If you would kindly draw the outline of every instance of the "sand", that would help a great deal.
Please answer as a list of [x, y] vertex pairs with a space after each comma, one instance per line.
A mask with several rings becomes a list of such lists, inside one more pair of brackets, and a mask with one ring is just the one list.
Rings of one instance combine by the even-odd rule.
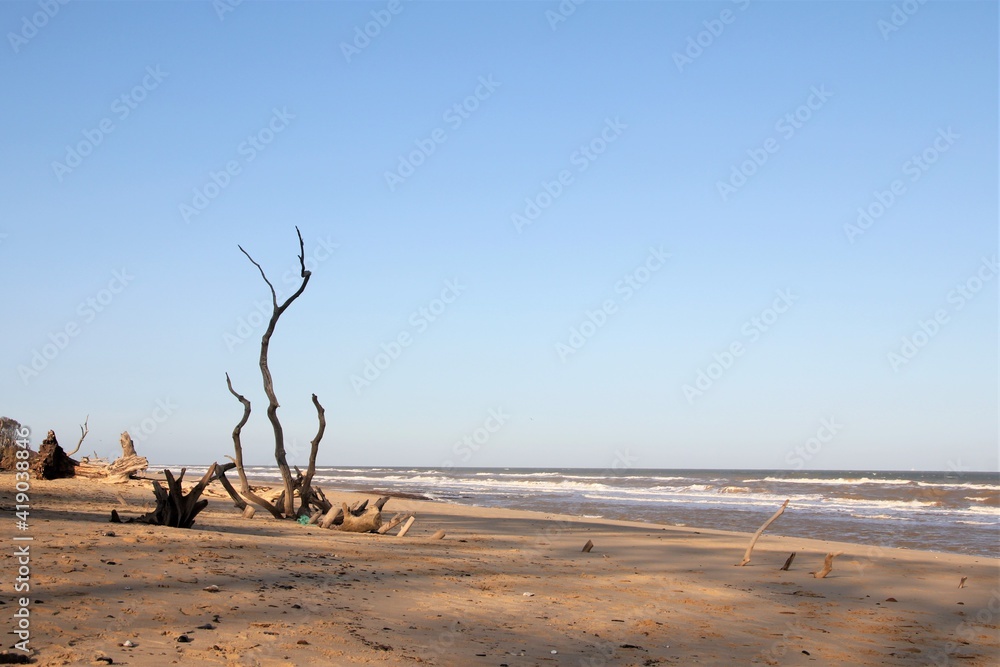
[[[407, 537], [350, 534], [273, 520], [265, 513], [243, 520], [227, 499], [213, 499], [191, 530], [107, 522], [113, 507], [125, 517], [140, 515], [153, 504], [148, 481], [115, 485], [85, 480], [34, 481], [31, 491], [30, 530], [16, 532], [12, 474], [0, 474], [0, 520], [5, 543], [0, 564], [9, 583], [17, 570], [14, 535], [30, 536], [30, 646], [37, 665], [224, 665], [555, 665], [595, 667], [602, 665], [996, 665], [1000, 659], [1000, 560], [780, 537], [780, 519], [759, 539], [749, 566], [736, 567], [756, 526], [747, 526], [747, 534], [468, 507], [394, 497], [385, 511], [415, 511], [417, 520]], [[17, 601], [8, 582], [2, 602], [5, 633], [15, 630]], [[827, 579], [812, 577], [828, 552], [842, 552]], [[326, 490], [331, 500], [352, 502], [354, 495]], [[778, 570], [792, 551], [798, 553], [789, 571]], [[440, 542], [428, 539], [439, 528], [448, 534]], [[596, 545], [590, 553], [580, 552], [587, 539]]]

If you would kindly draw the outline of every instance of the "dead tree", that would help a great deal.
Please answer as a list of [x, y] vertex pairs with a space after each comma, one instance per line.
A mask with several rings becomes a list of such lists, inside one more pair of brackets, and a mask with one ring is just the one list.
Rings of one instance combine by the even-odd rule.
[[[123, 483], [134, 477], [148, 468], [148, 459], [137, 454], [131, 437], [127, 431], [121, 434], [120, 439], [122, 450], [122, 455], [110, 464], [102, 461], [90, 461], [86, 457], [78, 463], [76, 463], [75, 472], [77, 476], [102, 479], [112, 483]], [[81, 436], [80, 445], [83, 439]]]
[[[156, 499], [156, 507], [151, 511], [139, 517], [125, 521], [125, 523], [142, 523], [180, 528], [189, 528], [193, 525], [195, 518], [208, 504], [208, 500], [200, 499], [201, 494], [216, 474], [216, 464], [213, 463], [200, 481], [185, 495], [181, 485], [186, 469], [182, 469], [177, 478], [168, 470], [164, 470], [167, 486], [165, 490], [158, 481], [153, 480], [153, 488]], [[122, 523], [116, 510], [112, 510], [111, 522]]]
[[[66, 455], [71, 457], [77, 453], [80, 449], [85, 438], [89, 432], [88, 421], [89, 423], [89, 414], [85, 419], [84, 424], [80, 426], [81, 432], [81, 436], [75, 449]], [[132, 454], [135, 454], [134, 449]]]
[[[300, 230], [296, 227], [300, 248], [299, 260], [301, 282], [297, 290], [283, 302], [279, 304], [275, 288], [261, 267], [242, 246], [238, 246], [240, 250], [258, 270], [270, 290], [272, 298], [272, 313], [265, 331], [262, 336], [259, 363], [264, 390], [268, 400], [267, 416], [271, 424], [274, 436], [274, 457], [282, 477], [283, 493], [274, 504], [252, 493], [244, 471], [240, 433], [249, 418], [251, 409], [250, 402], [233, 389], [231, 381], [227, 373], [227, 383], [229, 390], [244, 406], [244, 416], [233, 432], [236, 465], [241, 485], [240, 492], [245, 498], [267, 510], [276, 518], [295, 518], [302, 514], [311, 515], [310, 505], [322, 508], [328, 504], [319, 489], [313, 489], [311, 485], [315, 470], [315, 463], [319, 445], [325, 430], [325, 413], [316, 396], [311, 396], [319, 418], [319, 430], [312, 442], [308, 467], [305, 474], [293, 479], [285, 451], [283, 429], [277, 414], [279, 405], [274, 389], [272, 376], [268, 364], [268, 353], [271, 339], [279, 318], [304, 291], [312, 274], [306, 268], [304, 258], [304, 243]], [[301, 500], [299, 510], [295, 508], [296, 490]], [[324, 503], [316, 503], [321, 497]]]

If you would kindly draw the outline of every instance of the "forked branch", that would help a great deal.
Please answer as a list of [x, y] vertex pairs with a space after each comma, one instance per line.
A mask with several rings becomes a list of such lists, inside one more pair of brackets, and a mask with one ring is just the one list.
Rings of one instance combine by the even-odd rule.
[[298, 289], [279, 305], [275, 288], [266, 275], [262, 267], [239, 245], [240, 250], [257, 268], [271, 292], [273, 310], [267, 328], [262, 336], [259, 364], [262, 376], [264, 390], [269, 402], [267, 415], [273, 429], [275, 442], [275, 458], [281, 474], [285, 489], [282, 509], [286, 517], [294, 517], [294, 483], [285, 453], [283, 430], [277, 415], [279, 404], [273, 388], [273, 380], [269, 370], [267, 358], [270, 340], [280, 316], [304, 291], [312, 273], [306, 269], [304, 258], [304, 243], [300, 229], [296, 227], [300, 248], [300, 276], [302, 280]]
[[244, 470], [241, 439], [241, 432], [243, 427], [248, 421], [251, 411], [250, 401], [234, 390], [230, 377], [227, 372], [226, 378], [229, 391], [244, 406], [244, 412], [242, 418], [233, 430], [232, 435], [234, 445], [236, 469], [240, 480], [241, 487], [240, 491], [243, 496], [268, 511], [276, 518], [280, 519], [284, 518], [279, 510], [271, 503], [252, 492]]
[[81, 432], [81, 436], [75, 449], [67, 454], [67, 456], [71, 457], [77, 453], [80, 449], [85, 438], [89, 432], [88, 421], [89, 423], [89, 414], [85, 419], [84, 424], [80, 426]]

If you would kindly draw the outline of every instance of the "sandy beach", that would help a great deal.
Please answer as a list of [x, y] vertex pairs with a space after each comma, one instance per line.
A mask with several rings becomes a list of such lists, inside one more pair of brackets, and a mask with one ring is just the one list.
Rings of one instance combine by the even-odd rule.
[[[735, 568], [756, 526], [747, 526], [747, 534], [470, 507], [399, 498], [391, 499], [385, 512], [413, 511], [418, 519], [406, 537], [352, 534], [273, 520], [264, 514], [247, 521], [218, 493], [191, 530], [107, 522], [113, 508], [126, 518], [140, 515], [154, 504], [149, 481], [115, 485], [78, 479], [32, 482], [29, 531], [15, 531], [13, 474], [0, 474], [0, 496], [6, 543], [0, 563], [9, 582], [18, 570], [15, 546], [30, 544], [30, 647], [36, 664], [227, 665], [573, 665], [942, 665], [991, 666], [1000, 659], [1000, 560], [781, 537], [780, 519], [759, 539], [749, 565]], [[17, 597], [9, 584], [3, 599], [7, 650], [13, 646]], [[811, 576], [830, 552], [841, 552], [825, 580]], [[331, 500], [352, 502], [358, 496], [326, 490]], [[791, 551], [798, 553], [788, 572], [779, 569]], [[447, 532], [443, 540], [428, 539], [438, 529]], [[595, 544], [590, 554], [580, 550], [589, 539]], [[29, 542], [13, 542], [14, 535], [34, 538]]]

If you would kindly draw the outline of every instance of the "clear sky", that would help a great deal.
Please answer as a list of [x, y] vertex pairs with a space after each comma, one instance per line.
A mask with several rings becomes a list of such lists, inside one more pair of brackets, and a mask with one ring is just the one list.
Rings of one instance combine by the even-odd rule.
[[239, 243], [263, 266], [283, 297], [295, 289], [299, 226], [313, 275], [306, 290], [279, 321], [269, 358], [293, 463], [303, 464], [317, 423], [309, 395], [317, 393], [329, 420], [320, 464], [351, 465], [997, 470], [998, 464], [998, 11], [996, 2], [431, 2], [35, 2], [0, 3], [2, 103], [0, 250], [4, 315], [0, 412], [31, 426], [36, 445], [50, 428], [72, 448], [87, 414], [91, 430], [83, 450], [115, 455], [121, 430], [132, 432], [140, 453], [159, 463], [206, 464], [232, 453], [230, 434], [242, 411], [225, 387], [225, 372], [255, 406], [244, 440], [248, 462], [274, 463], [257, 356], [270, 294]]

